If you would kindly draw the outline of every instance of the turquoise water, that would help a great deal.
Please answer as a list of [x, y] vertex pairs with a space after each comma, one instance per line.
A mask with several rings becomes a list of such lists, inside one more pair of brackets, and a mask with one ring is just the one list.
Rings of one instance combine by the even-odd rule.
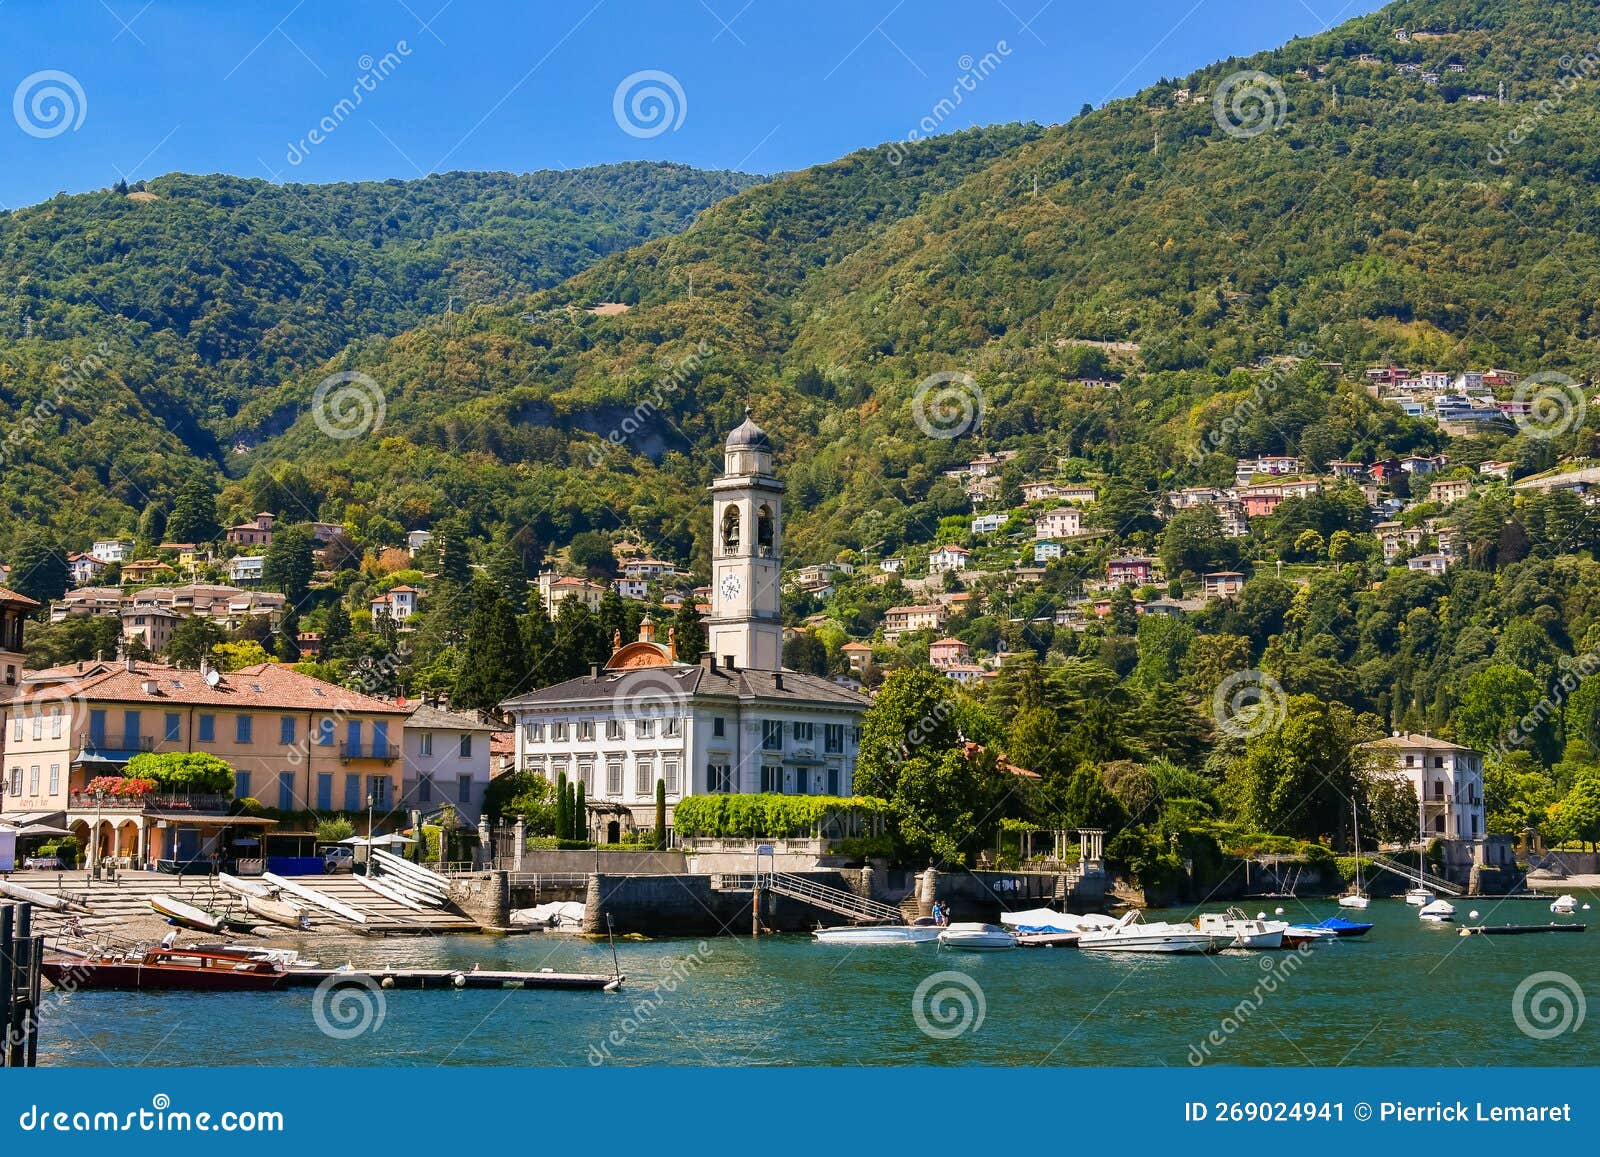
[[[617, 994], [516, 991], [399, 991], [365, 994], [334, 1008], [310, 989], [259, 995], [84, 993], [65, 996], [51, 1009], [42, 1034], [39, 1062], [50, 1065], [837, 1065], [892, 1064], [1083, 1065], [1571, 1065], [1600, 1063], [1600, 1008], [1577, 1022], [1578, 1000], [1600, 999], [1600, 897], [1582, 895], [1593, 906], [1584, 935], [1458, 937], [1455, 926], [1428, 926], [1399, 901], [1375, 901], [1365, 916], [1377, 927], [1364, 938], [1297, 952], [1222, 954], [1211, 957], [1118, 957], [1063, 949], [961, 954], [926, 945], [851, 950], [817, 945], [805, 937], [618, 942], [616, 950], [628, 984]], [[610, 972], [609, 945], [538, 933], [518, 938], [353, 939], [316, 952], [323, 962]], [[1461, 901], [1459, 919], [1478, 906], [1486, 923], [1540, 923], [1552, 919], [1542, 901]], [[1520, 1031], [1512, 1006], [1519, 983], [1545, 972], [1561, 975], [1529, 984], [1524, 1019], [1536, 1032], [1568, 1025], [1547, 1040]], [[1288, 917], [1315, 920], [1336, 913], [1332, 902], [1295, 904]], [[366, 1030], [342, 1040], [320, 1030], [318, 1018], [338, 1032]]]

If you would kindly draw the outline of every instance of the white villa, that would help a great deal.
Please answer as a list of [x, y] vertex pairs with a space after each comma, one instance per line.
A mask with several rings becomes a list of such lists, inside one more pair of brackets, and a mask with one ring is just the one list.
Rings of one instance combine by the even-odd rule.
[[516, 767], [584, 783], [590, 832], [612, 843], [626, 830], [650, 828], [654, 822], [656, 783], [664, 783], [668, 807], [691, 794], [772, 792], [850, 796], [866, 697], [827, 679], [782, 669], [780, 595], [783, 484], [772, 473], [772, 447], [767, 435], [748, 418], [726, 440], [723, 472], [713, 484], [712, 612], [706, 623], [710, 649], [705, 655], [680, 657], [673, 634], [658, 642], [654, 621], [644, 620], [637, 640], [618, 647], [605, 665], [584, 676], [513, 698], [501, 706], [516, 722]]
[[1410, 782], [1419, 800], [1418, 831], [1425, 838], [1476, 840], [1486, 834], [1483, 786], [1483, 756], [1478, 751], [1426, 735], [1399, 732], [1363, 745], [1377, 755], [1375, 770]]
[[474, 714], [452, 712], [427, 703], [417, 706], [406, 721], [402, 746], [404, 799], [428, 813], [449, 805], [468, 826], [477, 824], [491, 773], [490, 739], [497, 729]]

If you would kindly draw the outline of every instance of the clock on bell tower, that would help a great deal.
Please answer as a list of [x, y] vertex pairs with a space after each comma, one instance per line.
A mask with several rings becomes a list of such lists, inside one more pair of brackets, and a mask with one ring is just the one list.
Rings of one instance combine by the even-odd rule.
[[713, 536], [712, 613], [706, 622], [709, 648], [720, 662], [730, 657], [736, 667], [775, 671], [782, 669], [782, 634], [780, 592], [783, 484], [772, 473], [772, 442], [752, 420], [747, 408], [745, 419], [726, 439], [724, 470], [710, 487], [713, 495]]

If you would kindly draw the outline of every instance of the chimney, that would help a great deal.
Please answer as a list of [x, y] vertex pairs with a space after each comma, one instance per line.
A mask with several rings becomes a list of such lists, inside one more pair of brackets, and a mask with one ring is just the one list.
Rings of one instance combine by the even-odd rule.
[[714, 653], [710, 651], [706, 651], [701, 654], [701, 665], [710, 673], [715, 674], [719, 671], [716, 657]]
[[599, 665], [591, 665], [590, 670], [590, 679], [598, 679], [600, 671]]
[[737, 667], [733, 655], [726, 653], [723, 657], [723, 662], [729, 671], [736, 671]]
[[125, 670], [129, 673], [135, 673], [137, 669], [136, 659], [130, 655], [125, 658]]
[[783, 691], [783, 676], [781, 672], [776, 672], [774, 675], [774, 685], [776, 690]]

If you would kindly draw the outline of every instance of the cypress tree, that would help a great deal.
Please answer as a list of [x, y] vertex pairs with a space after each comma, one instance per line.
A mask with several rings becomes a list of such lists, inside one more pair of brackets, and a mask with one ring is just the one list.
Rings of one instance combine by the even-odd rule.
[[556, 827], [555, 834], [558, 840], [570, 839], [568, 786], [566, 774], [563, 770], [558, 774], [557, 787], [557, 798]]
[[654, 841], [656, 849], [663, 849], [666, 845], [666, 790], [664, 779], [658, 778], [656, 782], [655, 797], [655, 820]]
[[576, 785], [575, 794], [574, 817], [575, 830], [574, 838], [585, 841], [588, 837], [586, 805], [586, 787], [583, 781], [579, 780]]

